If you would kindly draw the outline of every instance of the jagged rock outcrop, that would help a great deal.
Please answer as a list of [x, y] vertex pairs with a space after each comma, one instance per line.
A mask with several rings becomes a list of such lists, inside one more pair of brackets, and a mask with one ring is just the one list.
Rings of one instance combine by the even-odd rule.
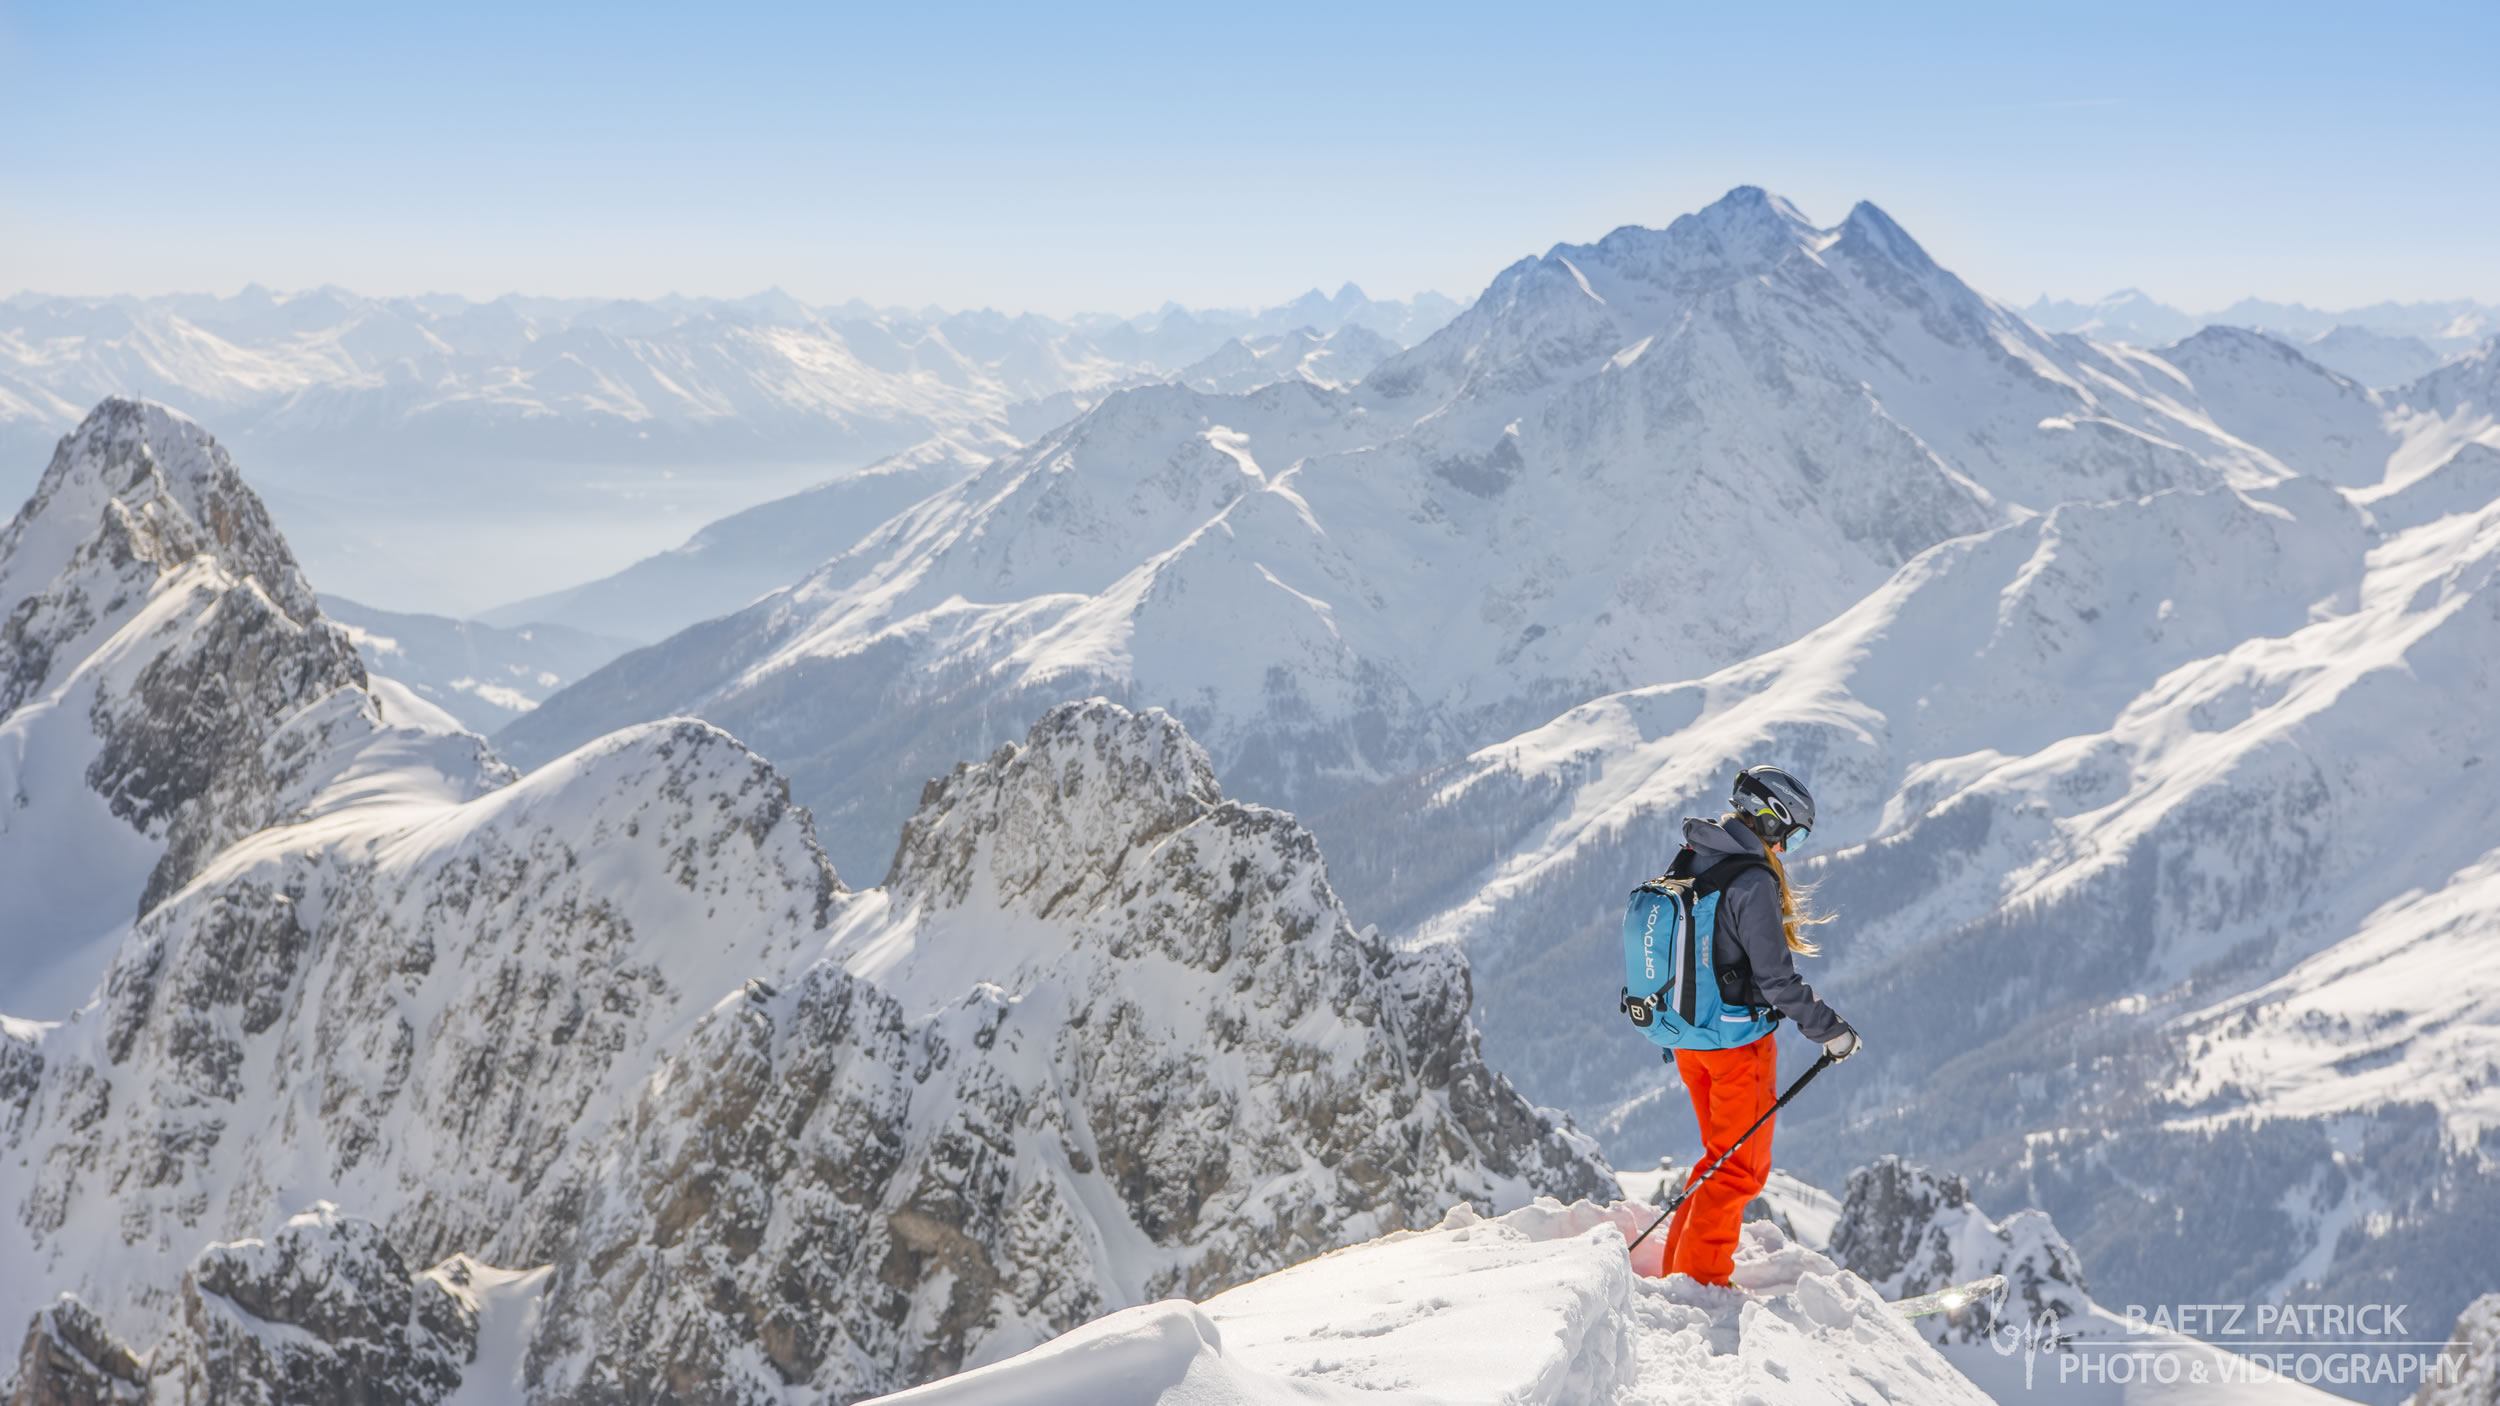
[[1327, 885], [1315, 843], [1289, 815], [1222, 798], [1205, 755], [1169, 717], [1096, 701], [1055, 708], [1017, 745], [933, 783], [902, 839], [891, 883], [838, 922], [834, 950], [783, 991], [758, 982], [719, 1005], [643, 1089], [574, 1245], [562, 1255], [535, 1353], [551, 1401], [766, 1402], [786, 1388], [846, 1399], [941, 1375], [1145, 1298], [1204, 1295], [1352, 1240], [1435, 1221], [1452, 1200], [1607, 1194], [1597, 1163], [1483, 1066], [1466, 1014], [1467, 968], [1447, 948], [1404, 954], [1350, 925]]
[[289, 1220], [268, 1238], [213, 1245], [200, 1254], [183, 1281], [183, 1331], [166, 1373], [176, 1378], [183, 1406], [433, 1406], [458, 1387], [462, 1368], [476, 1356], [476, 1307], [433, 1273], [412, 1275], [378, 1226], [323, 1203]]
[[1999, 1321], [2037, 1322], [2045, 1312], [2066, 1323], [2083, 1318], [2092, 1304], [2080, 1261], [2045, 1212], [2028, 1208], [1996, 1222], [1971, 1202], [1964, 1179], [1886, 1156], [1849, 1175], [1841, 1215], [1830, 1240], [1830, 1253], [1838, 1263], [1875, 1285], [1889, 1300], [1918, 1295], [1999, 1273], [2007, 1278], [2011, 1300], [1995, 1314], [1957, 1313], [1949, 1318], [1950, 1332], [1964, 1342], [1978, 1341]]
[[465, 1250], [503, 1263], [539, 1263], [572, 1235], [580, 1157], [620, 1095], [647, 1073], [674, 1027], [712, 1000], [714, 983], [776, 971], [821, 930], [839, 886], [772, 768], [716, 729], [683, 719], [619, 734], [513, 785], [465, 802], [408, 791], [304, 829], [257, 836], [135, 926], [87, 1019], [43, 1032], [46, 1067], [21, 1137], [33, 1152], [20, 1209], [44, 1270], [72, 1273], [98, 1237], [174, 1265], [205, 1240], [249, 1237], [282, 1212], [307, 1167], [422, 1261]]
[[34, 1315], [23, 1342], [6, 1406], [139, 1406], [148, 1400], [148, 1364], [109, 1331], [96, 1314], [74, 1295], [64, 1293]]

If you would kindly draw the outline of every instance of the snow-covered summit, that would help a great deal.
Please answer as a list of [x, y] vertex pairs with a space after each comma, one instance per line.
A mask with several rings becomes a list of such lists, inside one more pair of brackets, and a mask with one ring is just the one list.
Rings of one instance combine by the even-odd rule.
[[181, 887], [220, 849], [263, 825], [314, 806], [364, 742], [429, 755], [439, 785], [472, 791], [507, 776], [475, 737], [458, 740], [429, 707], [374, 691], [345, 633], [325, 620], [291, 552], [219, 444], [191, 421], [152, 403], [109, 399], [60, 445], [35, 494], [0, 534], [0, 792], [12, 800], [0, 819], [0, 888], [11, 894], [12, 921], [0, 934], [0, 981], [13, 1014], [55, 1016], [85, 996], [126, 925]]
[[1518, 731], [1590, 696], [1731, 664], [1829, 620], [1926, 547], [2070, 500], [2099, 501], [2180, 486], [2262, 488], [2287, 472], [2269, 452], [2213, 423], [2177, 370], [2145, 356], [2042, 333], [1961, 283], [1871, 205], [1822, 230], [1764, 192], [1745, 190], [1661, 230], [1630, 229], [1514, 265], [1453, 323], [1343, 392], [1293, 381], [1230, 397], [1159, 385], [1112, 394], [1082, 418], [898, 516], [796, 585], [586, 678], [501, 735], [510, 752], [534, 761], [612, 726], [678, 710], [710, 717], [785, 759], [847, 868], [873, 865], [923, 775], [1004, 741], [1007, 724], [1071, 693], [1096, 692], [1175, 710], [1245, 794], [1308, 810]]
[[[30, 498], [0, 536], [0, 605], [11, 615], [70, 566], [73, 554], [102, 526], [116, 534], [108, 550], [167, 570], [202, 552], [215, 554], [234, 577], [251, 579], [292, 618], [308, 622], [319, 613], [301, 571], [254, 493], [245, 485], [223, 447], [195, 422], [157, 403], [120, 397], [105, 398], [59, 445]], [[11, 687], [20, 699], [35, 679]]]
[[2347, 487], [2365, 487], [2381, 480], [2397, 443], [2378, 395], [2318, 364], [2288, 344], [2254, 331], [2211, 325], [2158, 353], [2190, 378], [2199, 401], [2217, 424], [2269, 453], [2290, 468]]

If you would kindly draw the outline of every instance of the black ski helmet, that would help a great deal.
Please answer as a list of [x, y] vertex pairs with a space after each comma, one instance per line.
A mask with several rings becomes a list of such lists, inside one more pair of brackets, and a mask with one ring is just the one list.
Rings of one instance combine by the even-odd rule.
[[1800, 844], [1809, 834], [1815, 818], [1814, 800], [1803, 784], [1785, 770], [1772, 766], [1753, 766], [1740, 771], [1732, 784], [1731, 805], [1746, 819], [1767, 844]]

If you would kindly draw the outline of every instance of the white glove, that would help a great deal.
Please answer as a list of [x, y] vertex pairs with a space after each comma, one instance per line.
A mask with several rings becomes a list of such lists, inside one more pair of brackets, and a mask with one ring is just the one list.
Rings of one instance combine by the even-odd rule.
[[1845, 1029], [1837, 1035], [1821, 1043], [1826, 1055], [1836, 1063], [1845, 1060], [1858, 1051], [1862, 1043], [1855, 1030]]

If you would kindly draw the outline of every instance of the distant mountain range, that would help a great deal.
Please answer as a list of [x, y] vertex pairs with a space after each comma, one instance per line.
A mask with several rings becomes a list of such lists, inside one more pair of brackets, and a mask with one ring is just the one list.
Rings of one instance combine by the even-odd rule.
[[74, 298], [21, 293], [0, 303], [0, 498], [21, 497], [58, 438], [105, 395], [142, 395], [215, 419], [254, 464], [261, 488], [327, 586], [362, 599], [459, 615], [585, 580], [682, 540], [692, 524], [806, 487], [947, 432], [973, 429], [1025, 437], [1063, 421], [1106, 388], [1159, 378], [1208, 359], [1233, 341], [1360, 329], [1368, 357], [1404, 346], [1447, 321], [1458, 305], [1436, 294], [1378, 302], [1351, 285], [1253, 313], [1166, 308], [1131, 319], [810, 305], [775, 291], [742, 299], [369, 298], [333, 287], [283, 296], [255, 286], [233, 296]]
[[2334, 312], [2249, 297], [2216, 312], [2194, 314], [2160, 303], [2138, 290], [2128, 288], [2091, 303], [2041, 297], [2022, 310], [2025, 317], [2046, 330], [2084, 333], [2098, 339], [2149, 348], [2170, 345], [2208, 326], [2229, 326], [2262, 332], [2296, 346], [2318, 363], [2370, 387], [2392, 387], [2412, 379], [2500, 334], [2500, 306], [2463, 300], [2376, 304]]

